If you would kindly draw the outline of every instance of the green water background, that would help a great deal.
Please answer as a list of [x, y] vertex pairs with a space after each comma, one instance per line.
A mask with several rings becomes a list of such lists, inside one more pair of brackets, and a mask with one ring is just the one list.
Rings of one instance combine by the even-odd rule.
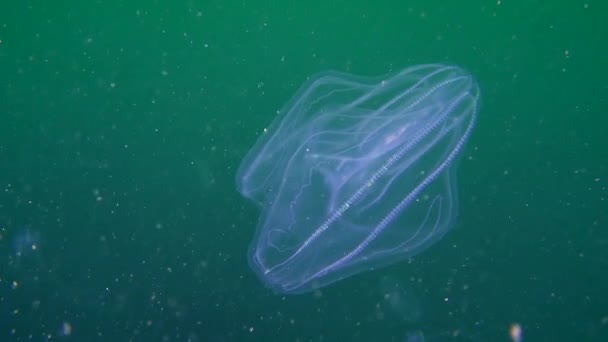
[[[608, 138], [608, 71], [608, 2], [592, 1], [259, 1], [5, 1], [0, 8], [0, 341], [53, 340], [108, 341], [509, 341], [509, 326], [520, 324], [526, 341], [608, 341]], [[310, 295], [283, 297], [268, 292], [249, 269], [245, 256], [260, 211], [236, 193], [234, 179], [236, 166], [260, 133], [309, 75], [328, 69], [374, 76], [429, 61], [460, 65], [475, 75], [482, 91], [481, 114], [458, 172], [461, 214], [457, 225], [445, 238], [412, 261], [353, 277]]]

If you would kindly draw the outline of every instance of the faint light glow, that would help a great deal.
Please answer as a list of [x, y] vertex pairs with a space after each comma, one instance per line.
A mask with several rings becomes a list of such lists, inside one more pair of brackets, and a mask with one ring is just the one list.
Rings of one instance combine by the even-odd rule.
[[61, 333], [64, 336], [70, 336], [72, 333], [73, 329], [70, 323], [69, 322], [65, 322], [62, 324]]
[[520, 324], [518, 323], [512, 323], [510, 326], [509, 331], [509, 335], [511, 339], [511, 341], [515, 342], [519, 342], [523, 341], [523, 330]]

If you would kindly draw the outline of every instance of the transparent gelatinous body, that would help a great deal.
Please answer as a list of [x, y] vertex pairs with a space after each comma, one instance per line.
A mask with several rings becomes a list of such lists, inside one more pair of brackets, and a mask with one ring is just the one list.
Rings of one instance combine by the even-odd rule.
[[263, 209], [248, 255], [250, 266], [269, 287], [280, 293], [301, 293], [313, 290], [357, 273], [394, 263], [423, 251], [444, 235], [454, 223], [457, 211], [456, 185], [454, 178], [455, 162], [471, 133], [476, 119], [479, 94], [478, 86], [470, 74], [455, 66], [434, 64], [410, 67], [392, 75], [376, 78], [365, 78], [337, 72], [326, 72], [310, 78], [280, 112], [277, 118], [244, 158], [237, 173], [238, 191]]

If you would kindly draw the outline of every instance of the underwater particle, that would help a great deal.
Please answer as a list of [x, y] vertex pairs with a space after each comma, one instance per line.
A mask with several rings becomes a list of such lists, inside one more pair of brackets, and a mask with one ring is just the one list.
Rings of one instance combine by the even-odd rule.
[[72, 327], [70, 323], [69, 322], [65, 322], [62, 324], [61, 333], [64, 336], [70, 336], [72, 333]]
[[516, 342], [522, 342], [523, 340], [523, 330], [520, 324], [515, 322], [510, 325], [509, 331], [509, 335], [511, 339], [511, 341]]
[[406, 342], [425, 342], [425, 339], [424, 334], [419, 330], [415, 330], [417, 331], [409, 332], [407, 333], [406, 338]]

